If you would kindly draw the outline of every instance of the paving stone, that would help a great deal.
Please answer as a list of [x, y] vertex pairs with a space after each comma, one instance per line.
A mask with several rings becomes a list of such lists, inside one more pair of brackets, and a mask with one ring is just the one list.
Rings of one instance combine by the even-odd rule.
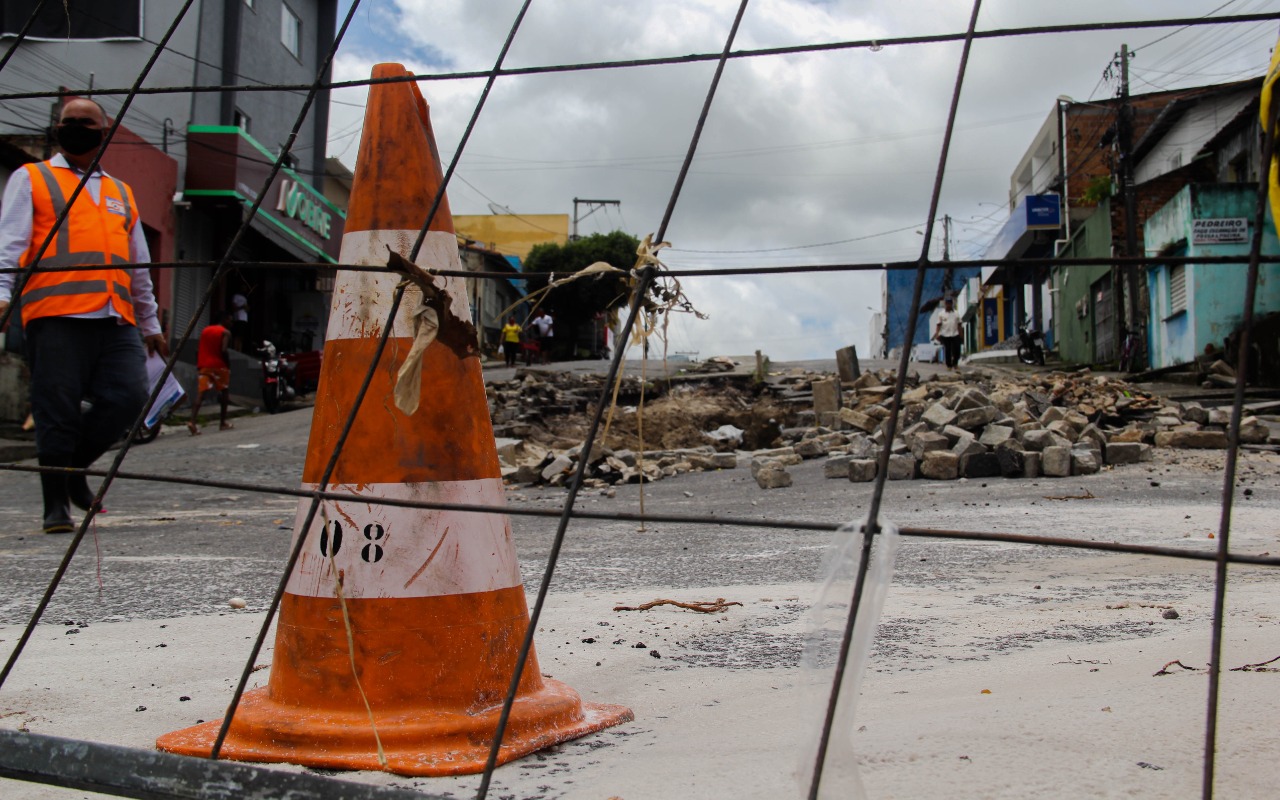
[[1162, 432], [1157, 434], [1157, 446], [1161, 446], [1160, 441], [1161, 436], [1168, 434], [1168, 447], [1194, 449], [1225, 449], [1228, 444], [1227, 435], [1222, 431], [1203, 430], [1197, 431]]
[[1067, 477], [1071, 475], [1072, 457], [1072, 451], [1067, 447], [1054, 445], [1046, 448], [1041, 453], [1041, 472], [1047, 477]]
[[849, 462], [853, 460], [853, 457], [849, 455], [834, 455], [827, 458], [823, 463], [823, 467], [824, 477], [829, 479], [846, 478], [849, 474]]
[[967, 455], [961, 458], [960, 469], [962, 475], [967, 478], [997, 477], [1001, 475], [1001, 469], [998, 456], [993, 452], [984, 451]]
[[983, 426], [995, 419], [998, 413], [994, 406], [987, 405], [974, 408], [968, 408], [957, 411], [957, 416], [953, 423], [958, 427], [968, 430], [973, 430]]
[[811, 459], [826, 455], [830, 448], [815, 439], [806, 439], [799, 442], [795, 445], [796, 454], [803, 459]]
[[945, 451], [951, 446], [947, 437], [941, 434], [930, 431], [925, 431], [915, 435], [911, 450], [912, 454], [918, 460], [922, 460], [926, 453], [937, 451]]
[[859, 459], [855, 458], [850, 460], [848, 467], [848, 477], [851, 482], [868, 482], [874, 480], [876, 476], [878, 466], [876, 461], [871, 459]]
[[1022, 478], [1033, 479], [1040, 477], [1041, 473], [1041, 467], [1042, 453], [1038, 452], [1023, 452], [1024, 467]]
[[973, 433], [954, 425], [947, 425], [940, 432], [948, 438], [949, 442], [953, 446], [962, 438], [973, 438]]
[[813, 396], [813, 410], [819, 415], [826, 413], [836, 414], [842, 406], [839, 379], [814, 380], [811, 386]]
[[1135, 442], [1111, 442], [1106, 445], [1104, 452], [1107, 463], [1113, 465], [1138, 463], [1140, 459], [1142, 444]]
[[920, 463], [920, 472], [922, 477], [937, 480], [952, 480], [957, 478], [959, 473], [959, 457], [954, 453], [948, 450], [935, 450], [926, 452]]
[[1085, 475], [1094, 474], [1098, 472], [1100, 468], [1099, 460], [1092, 450], [1079, 449], [1071, 451], [1071, 466], [1072, 474], [1077, 475]]
[[765, 489], [785, 488], [792, 486], [792, 476], [781, 465], [774, 463], [763, 466], [755, 475], [755, 480], [760, 488]]
[[978, 439], [978, 442], [988, 447], [995, 447], [1010, 440], [1013, 436], [1014, 431], [1012, 427], [993, 424], [989, 424], [984, 429], [981, 435]]
[[927, 408], [921, 416], [921, 420], [935, 429], [941, 429], [953, 423], [957, 416], [956, 412], [941, 403], [935, 403]]
[[[878, 420], [864, 413], [847, 408], [843, 408], [839, 410], [840, 420], [856, 429], [870, 433], [874, 431], [878, 425]], [[864, 376], [871, 374], [864, 372]]]
[[1022, 451], [1010, 446], [1002, 446], [995, 449], [995, 453], [1000, 466], [1000, 471], [1003, 476], [1009, 478], [1021, 478], [1025, 469], [1025, 459]]
[[988, 448], [981, 444], [970, 434], [956, 441], [956, 443], [951, 449], [957, 456], [963, 460], [966, 456], [978, 453], [984, 453], [988, 452]]
[[894, 454], [890, 456], [888, 465], [887, 476], [889, 480], [909, 480], [914, 478], [916, 473], [917, 461], [914, 456], [907, 454]]
[[1022, 443], [1025, 450], [1028, 451], [1038, 452], [1043, 451], [1046, 447], [1051, 446], [1053, 434], [1047, 430], [1042, 429], [1027, 431], [1022, 435]]

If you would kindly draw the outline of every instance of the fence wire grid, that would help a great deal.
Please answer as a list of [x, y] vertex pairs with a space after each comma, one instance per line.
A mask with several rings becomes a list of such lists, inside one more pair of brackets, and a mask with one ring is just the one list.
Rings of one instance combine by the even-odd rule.
[[[913, 261], [682, 270], [645, 266], [633, 270], [628, 312], [617, 341], [629, 341], [649, 295], [677, 276], [711, 277], [881, 270], [916, 271], [906, 330], [914, 330], [919, 319], [925, 273], [944, 262], [929, 257], [950, 147], [972, 47], [982, 40], [1089, 32], [1212, 26], [1280, 20], [1280, 12], [978, 30], [981, 0], [974, 0], [965, 32], [735, 50], [733, 44], [750, 0], [739, 3], [720, 52], [658, 58], [506, 68], [504, 62], [533, 0], [525, 0], [516, 14], [492, 68], [482, 71], [415, 74], [402, 78], [328, 81], [329, 68], [362, 1], [353, 0], [312, 83], [142, 87], [195, 0], [185, 0], [132, 86], [125, 88], [66, 88], [58, 91], [0, 93], [0, 101], [75, 96], [123, 95], [123, 101], [99, 151], [28, 268], [0, 270], [16, 274], [15, 298], [35, 268], [139, 94], [244, 92], [306, 93], [292, 130], [223, 256], [216, 261], [152, 263], [155, 269], [214, 269], [213, 277], [179, 336], [147, 403], [149, 408], [206, 310], [221, 279], [234, 268], [296, 269], [309, 267], [384, 272], [385, 268], [346, 264], [247, 262], [230, 258], [276, 175], [285, 165], [305, 119], [321, 90], [410, 81], [425, 82], [485, 79], [485, 83], [408, 257], [414, 262], [496, 80], [509, 76], [636, 69], [710, 61], [716, 66], [653, 242], [661, 242], [671, 221], [725, 69], [732, 61], [829, 51], [962, 43], [923, 233], [920, 256]], [[403, 283], [394, 293], [376, 350], [315, 490], [127, 471], [121, 469], [147, 413], [142, 411], [107, 470], [50, 468], [5, 463], [0, 469], [34, 473], [55, 471], [101, 477], [101, 486], [0, 673], [2, 688], [44, 614], [101, 507], [102, 498], [115, 480], [167, 483], [303, 498], [311, 501], [233, 695], [212, 752], [216, 760], [310, 528], [324, 500], [350, 500], [395, 507], [557, 518], [558, 524], [476, 796], [486, 799], [517, 688], [553, 580], [568, 528], [572, 520], [642, 521], [834, 532], [840, 525], [807, 520], [651, 513], [592, 512], [573, 507], [584, 480], [587, 459], [578, 459], [561, 511], [386, 499], [329, 491], [330, 480], [389, 338], [404, 294]], [[1236, 381], [1229, 426], [1216, 549], [1207, 551], [1003, 532], [904, 527], [900, 535], [1022, 544], [1213, 562], [1215, 566], [1209, 686], [1206, 701], [1201, 797], [1213, 798], [1222, 639], [1229, 564], [1280, 566], [1280, 558], [1231, 553], [1230, 533], [1246, 381]], [[899, 355], [885, 438], [879, 456], [853, 592], [806, 797], [817, 799], [845, 663], [859, 611], [881, 513], [892, 443], [898, 428], [910, 348]], [[1248, 338], [1253, 322], [1260, 263], [1280, 263], [1280, 257], [1260, 254], [1270, 185], [1259, 180], [1249, 255], [1208, 257], [1016, 258], [945, 262], [949, 266], [1149, 265], [1186, 263], [1235, 265], [1248, 270], [1236, 374], [1247, 375]], [[594, 406], [582, 449], [591, 451], [628, 347], [615, 347], [601, 394]], [[41, 0], [0, 59], [1, 73], [21, 45], [43, 7], [59, 0]], [[1263, 165], [1272, 164], [1280, 102], [1272, 102], [1272, 120], [1263, 130]], [[488, 280], [528, 280], [530, 276], [488, 272], [433, 270], [437, 274]], [[323, 796], [327, 786], [353, 786], [330, 778], [289, 775]], [[196, 797], [176, 789], [164, 795], [101, 785], [98, 790], [138, 797]], [[45, 782], [67, 781], [37, 766], [18, 779]], [[367, 796], [424, 797], [419, 792], [383, 792]], [[144, 759], [155, 754], [116, 748], [125, 757]], [[0, 328], [9, 321], [11, 307], [0, 314]], [[259, 768], [225, 765], [252, 775]], [[94, 267], [53, 267], [74, 272]]]

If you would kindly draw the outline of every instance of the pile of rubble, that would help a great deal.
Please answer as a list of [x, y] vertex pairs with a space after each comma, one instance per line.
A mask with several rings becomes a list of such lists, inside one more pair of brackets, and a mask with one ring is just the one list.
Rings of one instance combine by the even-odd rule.
[[[1025, 375], [968, 368], [926, 381], [909, 374], [904, 385], [898, 434], [890, 444], [887, 479], [1028, 478], [1094, 474], [1104, 467], [1150, 460], [1152, 447], [1226, 448], [1229, 412], [1192, 403], [1175, 403], [1141, 391], [1125, 381], [1090, 374], [1053, 372]], [[773, 392], [777, 405], [757, 396], [755, 403], [774, 415], [762, 425], [760, 413], [744, 418], [747, 398], [722, 389], [715, 392], [672, 391], [639, 414], [633, 406], [617, 409], [622, 428], [643, 421], [648, 442], [663, 443], [662, 428], [681, 426], [681, 434], [661, 449], [627, 448], [611, 433], [608, 446], [595, 445], [584, 469], [585, 485], [611, 491], [613, 484], [647, 482], [691, 471], [730, 469], [747, 462], [762, 489], [792, 485], [788, 467], [812, 459], [825, 459], [824, 476], [858, 482], [875, 480], [886, 436], [897, 375], [887, 370], [863, 375], [844, 388], [830, 375], [799, 372], [778, 377], [761, 392]], [[581, 427], [568, 420], [547, 426], [547, 416], [583, 411], [601, 389], [599, 376], [529, 376], [489, 388], [496, 432], [518, 438], [498, 440], [504, 477], [518, 483], [561, 485], [571, 479], [582, 457]], [[1241, 431], [1242, 443], [1267, 443], [1271, 428], [1254, 417], [1245, 418]], [[560, 432], [552, 441], [525, 438], [538, 430]], [[620, 393], [620, 404], [640, 389], [637, 382]], [[752, 428], [750, 432], [731, 424], [718, 424], [728, 418]], [[796, 410], [801, 398], [813, 409]]]
[[[1106, 464], [1128, 464], [1150, 459], [1152, 447], [1219, 449], [1227, 447], [1228, 411], [1204, 408], [1196, 403], [1176, 403], [1139, 391], [1126, 382], [1083, 373], [1038, 373], [1024, 379], [983, 371], [969, 371], [964, 379], [947, 375], [926, 383], [910, 377], [903, 393], [900, 433], [891, 444], [887, 478], [891, 480], [922, 478], [941, 480], [1003, 476], [1010, 478], [1063, 477], [1096, 473]], [[791, 446], [773, 452], [753, 454], [752, 471], [762, 488], [790, 485], [784, 468], [806, 458], [827, 457], [824, 475], [858, 482], [874, 480], [878, 470], [877, 457], [886, 439], [895, 375], [865, 373], [844, 393], [835, 379], [812, 381], [815, 427], [789, 431]], [[1271, 429], [1254, 416], [1242, 420], [1242, 443], [1267, 443]]]

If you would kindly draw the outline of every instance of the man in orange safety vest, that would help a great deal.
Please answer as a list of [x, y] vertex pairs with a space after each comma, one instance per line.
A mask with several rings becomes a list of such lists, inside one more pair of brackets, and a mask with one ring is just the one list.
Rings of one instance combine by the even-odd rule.
[[[27, 360], [31, 375], [31, 400], [40, 465], [58, 467], [87, 467], [121, 437], [140, 412], [148, 394], [144, 349], [167, 357], [168, 347], [158, 322], [148, 263], [150, 256], [133, 194], [128, 185], [96, 168], [38, 262], [32, 266], [41, 247], [100, 148], [109, 118], [95, 101], [79, 98], [65, 102], [54, 130], [61, 152], [48, 161], [25, 165], [10, 176], [0, 207], [0, 268], [32, 268], [21, 294]], [[86, 510], [95, 498], [84, 476], [49, 472], [41, 473], [45, 533], [72, 532], [70, 502]], [[0, 314], [9, 306], [15, 281], [13, 272], [0, 274]], [[89, 269], [63, 270], [59, 267], [93, 267]]]

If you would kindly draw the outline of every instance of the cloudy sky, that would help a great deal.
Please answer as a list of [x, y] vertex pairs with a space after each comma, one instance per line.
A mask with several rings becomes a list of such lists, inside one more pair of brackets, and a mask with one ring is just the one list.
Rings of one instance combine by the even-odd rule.
[[[948, 43], [731, 60], [728, 64], [668, 233], [667, 265], [683, 269], [910, 260], [919, 254], [961, 44]], [[494, 87], [448, 191], [454, 213], [484, 214], [493, 202], [520, 214], [573, 213], [573, 197], [619, 199], [621, 207], [598, 211], [579, 225], [581, 234], [621, 229], [640, 237], [658, 227], [716, 65], [696, 64], [502, 78]], [[1102, 75], [1124, 42], [1136, 51], [1130, 77], [1134, 93], [1242, 79], [1264, 73], [1279, 28], [1272, 21], [1228, 26], [1164, 28], [1018, 37], [975, 42], [966, 76], [939, 212], [953, 218], [952, 249], [958, 258], [979, 256], [1005, 218], [1010, 173], [1062, 94], [1080, 101], [1112, 97], [1119, 85]], [[827, 358], [847, 343], [866, 351], [871, 308], [879, 309], [880, 273], [687, 279], [686, 292], [709, 321], [682, 316], [673, 324], [670, 348], [704, 357], [762, 350], [774, 359]], [[720, 52], [739, 2], [734, 0], [534, 0], [505, 63], [517, 67]], [[365, 79], [376, 62], [395, 61], [420, 74], [491, 69], [522, 0], [363, 0], [334, 67], [336, 80]], [[751, 0], [734, 49], [963, 32], [972, 6], [960, 0]], [[1280, 0], [1189, 1], [1085, 0], [1069, 3], [986, 0], [978, 30], [1105, 21], [1193, 17], [1280, 11]], [[443, 158], [451, 159], [484, 84], [480, 79], [422, 83]], [[335, 92], [329, 153], [355, 165], [366, 91]], [[941, 254], [941, 225], [931, 252]]]

